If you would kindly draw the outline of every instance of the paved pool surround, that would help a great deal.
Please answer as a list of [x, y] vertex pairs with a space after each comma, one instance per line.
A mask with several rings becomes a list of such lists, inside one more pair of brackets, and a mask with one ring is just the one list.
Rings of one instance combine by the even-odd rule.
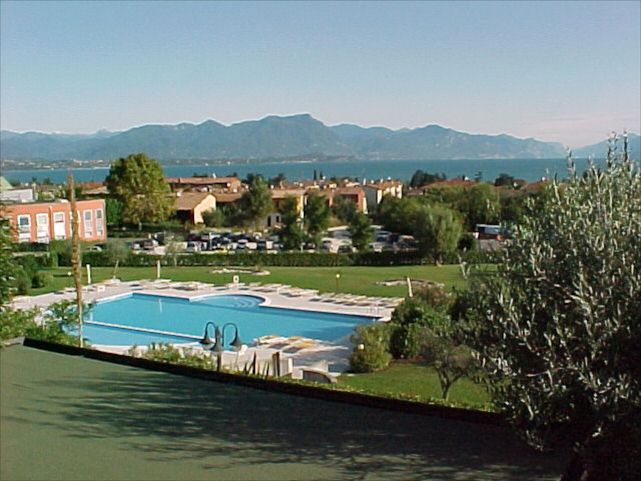
[[[367, 298], [361, 299], [360, 305], [349, 305], [317, 300], [317, 296], [308, 293], [292, 296], [287, 288], [276, 288], [267, 292], [263, 286], [248, 286], [232, 284], [225, 285], [201, 284], [201, 288], [190, 290], [174, 286], [170, 281], [160, 287], [151, 283], [131, 282], [107, 283], [97, 284], [85, 292], [83, 298], [85, 303], [102, 302], [127, 297], [135, 293], [192, 301], [214, 296], [224, 296], [233, 295], [257, 297], [261, 299], [261, 306], [335, 314], [374, 317], [381, 321], [389, 321], [393, 308], [381, 306], [379, 299], [373, 298], [367, 303]], [[274, 338], [269, 342], [258, 343], [250, 339], [243, 339], [249, 347], [240, 354], [230, 351], [223, 352], [222, 361], [224, 365], [241, 366], [255, 358], [260, 362], [266, 362], [277, 352], [281, 352], [285, 360], [290, 359], [293, 366], [293, 376], [297, 378], [302, 376], [301, 369], [316, 368], [338, 375], [348, 369], [349, 364], [348, 359], [352, 349], [348, 334], [338, 340], [309, 342], [302, 348], [290, 353], [283, 352], [283, 343], [287, 344], [287, 338]], [[36, 308], [42, 312], [51, 304], [64, 299], [75, 299], [75, 293], [69, 290], [35, 296], [22, 296], [14, 299], [13, 306], [18, 309]], [[94, 349], [121, 354], [128, 353], [130, 346], [91, 344]], [[175, 343], [189, 350], [197, 350], [201, 349], [197, 342]]]

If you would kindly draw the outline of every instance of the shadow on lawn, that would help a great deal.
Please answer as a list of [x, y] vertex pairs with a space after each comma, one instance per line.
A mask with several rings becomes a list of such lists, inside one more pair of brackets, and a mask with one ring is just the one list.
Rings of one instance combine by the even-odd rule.
[[453, 421], [283, 395], [230, 385], [129, 368], [100, 371], [99, 377], [71, 376], [64, 380], [64, 391], [60, 391], [61, 380], [51, 381], [51, 409], [63, 414], [61, 426], [69, 435], [84, 438], [113, 438], [149, 459], [201, 459], [203, 469], [227, 469], [240, 465], [251, 465], [255, 469], [264, 463], [298, 463], [332, 468], [340, 479], [361, 479], [365, 478], [450, 480], [477, 479], [556, 479], [563, 463], [559, 458], [533, 453], [503, 428]]

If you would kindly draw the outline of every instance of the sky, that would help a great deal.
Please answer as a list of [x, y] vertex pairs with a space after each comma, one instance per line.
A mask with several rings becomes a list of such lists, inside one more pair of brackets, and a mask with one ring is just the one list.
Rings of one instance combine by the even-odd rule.
[[34, 2], [1, 0], [0, 7], [0, 127], [4, 130], [87, 133], [101, 129], [122, 130], [147, 123], [201, 122], [210, 118], [226, 124], [269, 116], [309, 113], [329, 126], [342, 123], [399, 128], [437, 124], [467, 132], [512, 135], [560, 142], [571, 148], [602, 141], [610, 130], [641, 130], [641, 2], [427, 2], [277, 2]]

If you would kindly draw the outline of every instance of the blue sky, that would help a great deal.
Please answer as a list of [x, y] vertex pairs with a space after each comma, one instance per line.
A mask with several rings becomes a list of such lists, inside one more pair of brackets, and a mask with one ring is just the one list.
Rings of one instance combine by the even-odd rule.
[[92, 132], [102, 128], [120, 130], [146, 123], [200, 122], [210, 117], [226, 124], [267, 115], [308, 112], [326, 124], [355, 123], [366, 126], [413, 127], [434, 123], [465, 131], [491, 134], [504, 133], [561, 142], [572, 147], [601, 140], [610, 129], [639, 131], [641, 122], [641, 2], [469, 2], [330, 3], [112, 2], [28, 3], [2, 0], [0, 9], [0, 122], [2, 129], [74, 132]]

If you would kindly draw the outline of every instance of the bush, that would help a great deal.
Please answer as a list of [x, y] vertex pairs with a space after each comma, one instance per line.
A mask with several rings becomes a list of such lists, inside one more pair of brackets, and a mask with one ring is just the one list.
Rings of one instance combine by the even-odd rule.
[[355, 334], [351, 336], [351, 341], [354, 346], [354, 350], [350, 357], [350, 371], [357, 373], [364, 373], [377, 371], [386, 368], [389, 364], [392, 358], [388, 350], [390, 341], [390, 327], [388, 324], [379, 322], [368, 326], [363, 325], [357, 326]]
[[13, 274], [14, 280], [14, 286], [18, 295], [29, 295], [32, 284], [32, 276], [27, 273], [23, 267], [18, 266]]
[[41, 288], [47, 286], [53, 282], [53, 276], [50, 272], [46, 272], [40, 271], [35, 274], [32, 279], [32, 288]]
[[403, 358], [408, 359], [417, 357], [421, 352], [425, 335], [423, 328], [438, 329], [447, 327], [451, 321], [446, 311], [432, 307], [423, 299], [416, 297], [406, 298], [394, 311], [391, 322], [393, 327], [390, 342], [390, 351], [394, 358]]

